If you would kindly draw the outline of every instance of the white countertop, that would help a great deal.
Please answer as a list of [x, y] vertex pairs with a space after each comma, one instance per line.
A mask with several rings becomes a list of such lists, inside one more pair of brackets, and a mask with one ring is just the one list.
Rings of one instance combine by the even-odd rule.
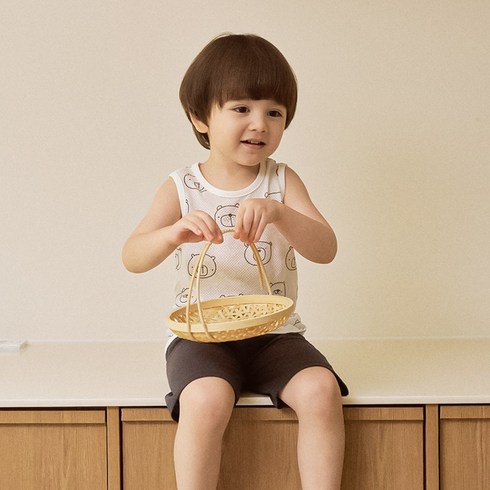
[[[18, 352], [0, 352], [0, 407], [88, 407], [123, 406], [161, 406], [165, 404], [164, 396], [169, 391], [165, 376], [164, 353], [164, 342], [158, 341], [80, 342], [32, 343]], [[406, 404], [490, 404], [490, 338], [476, 339], [344, 339], [312, 341], [326, 356], [350, 389], [350, 395], [344, 398], [345, 405]], [[249, 394], [241, 398], [239, 405], [271, 405], [268, 397]]]

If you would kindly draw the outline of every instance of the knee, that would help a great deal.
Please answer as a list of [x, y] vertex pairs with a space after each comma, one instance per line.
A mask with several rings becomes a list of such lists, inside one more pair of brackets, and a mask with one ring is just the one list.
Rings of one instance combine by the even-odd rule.
[[323, 368], [313, 368], [306, 370], [292, 387], [293, 389], [290, 391], [291, 403], [286, 402], [294, 409], [300, 419], [304, 415], [317, 415], [321, 417], [327, 417], [333, 412], [337, 412], [342, 409], [342, 400], [338, 383], [333, 373], [327, 369]]
[[336, 378], [330, 371], [325, 369], [325, 372], [318, 376], [305, 386], [305, 392], [304, 396], [305, 406], [322, 411], [331, 411], [332, 409], [336, 409], [342, 405], [340, 390]]
[[192, 418], [198, 421], [201, 427], [208, 427], [215, 429], [226, 426], [229, 420], [235, 401], [235, 395], [232, 387], [226, 380], [219, 378], [202, 378], [192, 382], [183, 390], [179, 400], [180, 406], [180, 418]]

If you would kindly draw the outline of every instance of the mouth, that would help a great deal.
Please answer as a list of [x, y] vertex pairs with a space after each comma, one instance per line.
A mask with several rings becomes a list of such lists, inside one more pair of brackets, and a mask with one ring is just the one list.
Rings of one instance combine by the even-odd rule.
[[266, 143], [264, 141], [252, 139], [247, 139], [249, 140], [242, 140], [241, 143], [252, 146], [259, 147], [265, 146]]

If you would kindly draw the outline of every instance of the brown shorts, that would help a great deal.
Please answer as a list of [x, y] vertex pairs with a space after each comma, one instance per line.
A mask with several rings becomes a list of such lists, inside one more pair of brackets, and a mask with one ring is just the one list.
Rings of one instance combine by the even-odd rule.
[[286, 405], [279, 399], [279, 394], [293, 376], [305, 368], [319, 366], [329, 369], [336, 376], [342, 396], [348, 395], [348, 388], [336, 373], [323, 354], [321, 353], [300, 334], [296, 333], [288, 334], [270, 334], [239, 341], [219, 343], [201, 343], [178, 338], [172, 341], [166, 353], [168, 382], [171, 390], [165, 397], [168, 408], [174, 420], [179, 419], [179, 398], [182, 391], [190, 382], [203, 377], [219, 377], [228, 381], [233, 388], [237, 402], [242, 391], [249, 391], [270, 396], [274, 406], [280, 408]]

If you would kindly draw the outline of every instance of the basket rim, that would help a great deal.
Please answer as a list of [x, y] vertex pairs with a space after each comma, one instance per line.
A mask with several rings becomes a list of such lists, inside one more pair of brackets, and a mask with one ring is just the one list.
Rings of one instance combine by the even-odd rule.
[[[294, 301], [288, 297], [277, 295], [244, 295], [240, 296], [234, 296], [205, 300], [200, 303], [202, 309], [238, 304], [250, 304], [254, 305], [263, 304], [279, 304], [283, 306], [280, 310], [259, 317], [239, 319], [230, 321], [214, 322], [206, 321], [207, 330], [211, 332], [216, 332], [225, 330], [229, 331], [259, 325], [273, 321], [286, 315], [290, 315], [294, 307]], [[175, 320], [176, 316], [182, 315], [186, 316], [187, 306], [183, 306], [174, 310], [167, 315], [167, 325], [171, 330], [181, 332], [188, 332], [188, 327], [187, 320], [182, 322]], [[203, 323], [199, 321], [192, 324], [192, 331], [197, 333], [206, 331]], [[198, 307], [197, 302], [190, 305], [189, 312], [198, 312]]]
[[[286, 322], [289, 316], [294, 309], [294, 300], [285, 296], [273, 295], [268, 277], [259, 253], [254, 243], [249, 244], [255, 258], [257, 267], [260, 287], [267, 289], [268, 295], [256, 295], [234, 296], [212, 299], [202, 302], [200, 301], [201, 269], [206, 253], [213, 242], [206, 242], [202, 249], [197, 262], [192, 271], [190, 280], [188, 297], [185, 307], [176, 309], [167, 316], [167, 326], [177, 335], [182, 332], [196, 340], [195, 334], [204, 332], [208, 339], [216, 339], [212, 334], [231, 332], [242, 330], [259, 330], [267, 325], [276, 324], [273, 329], [277, 328], [280, 324]], [[214, 321], [220, 318], [213, 315], [211, 319], [206, 319], [204, 313], [207, 308], [215, 310], [230, 305], [236, 306], [247, 304], [252, 308], [262, 305], [269, 305], [273, 304], [281, 306], [275, 312], [259, 312], [259, 315], [240, 318], [222, 319], [224, 321]], [[191, 298], [195, 286], [197, 301], [192, 305]], [[223, 234], [234, 232], [233, 228], [221, 230]], [[192, 317], [197, 312], [198, 320]], [[181, 321], [175, 321], [176, 317]]]

